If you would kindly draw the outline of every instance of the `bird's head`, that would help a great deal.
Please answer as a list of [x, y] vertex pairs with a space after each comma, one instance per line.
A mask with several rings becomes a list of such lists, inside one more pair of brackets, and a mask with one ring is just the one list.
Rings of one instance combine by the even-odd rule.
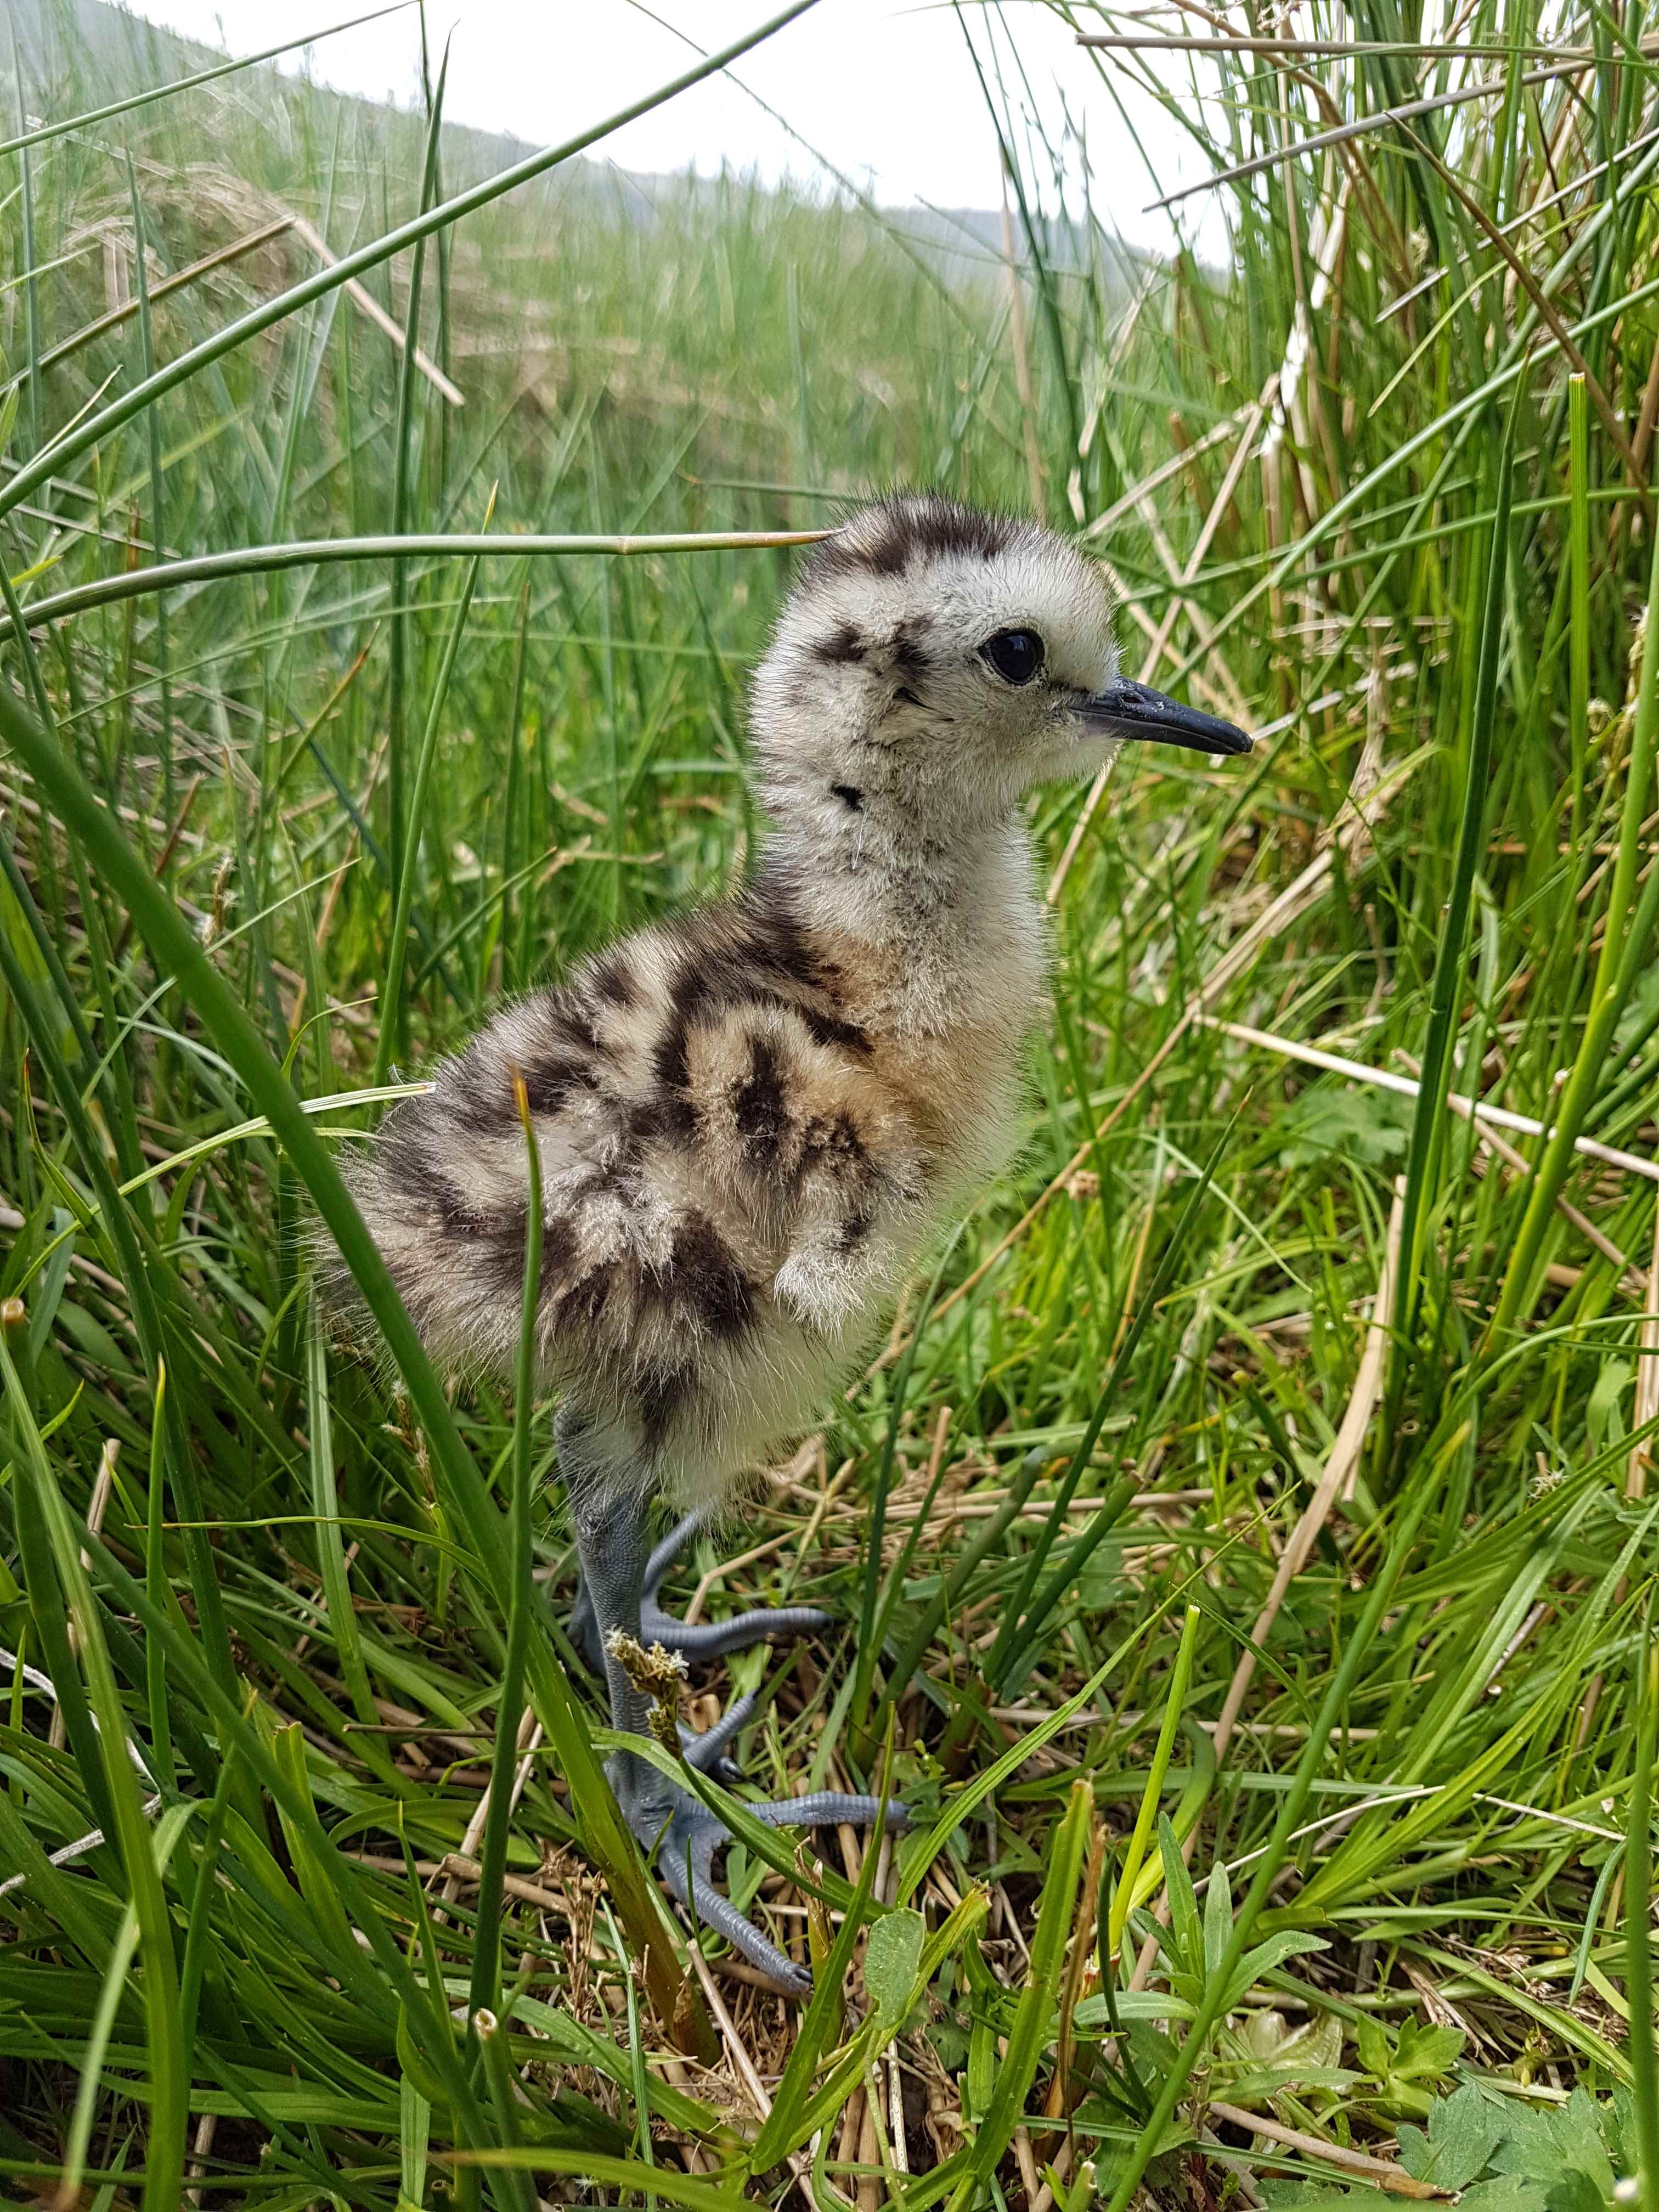
[[861, 510], [816, 547], [805, 562], [755, 680], [750, 720], [763, 796], [799, 821], [803, 811], [881, 804], [906, 810], [926, 832], [1005, 812], [1030, 785], [1051, 777], [1088, 775], [1124, 740], [1152, 740], [1213, 755], [1247, 753], [1251, 741], [1239, 729], [1122, 677], [1113, 631], [1111, 597], [1102, 571], [1073, 544], [1034, 523], [970, 509], [932, 494], [894, 497]]

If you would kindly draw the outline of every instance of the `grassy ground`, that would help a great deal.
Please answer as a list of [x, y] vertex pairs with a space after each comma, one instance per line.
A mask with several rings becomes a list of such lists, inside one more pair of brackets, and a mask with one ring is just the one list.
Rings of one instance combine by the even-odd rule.
[[[234, 76], [4, 155], [5, 564], [23, 601], [81, 597], [4, 647], [0, 1138], [6, 1449], [0, 1492], [0, 2195], [103, 2206], [599, 2203], [1338, 2205], [1376, 2191], [1510, 2212], [1659, 2202], [1649, 1962], [1650, 1437], [1659, 1418], [1656, 654], [1645, 655], [1659, 306], [1643, 14], [1520, 7], [1439, 18], [1304, 8], [1293, 35], [1396, 42], [1389, 52], [1157, 57], [1175, 109], [1226, 167], [1232, 265], [1125, 265], [1091, 225], [1042, 226], [1012, 46], [971, 25], [1018, 172], [1019, 292], [992, 259], [955, 285], [860, 204], [664, 185], [642, 220], [567, 164], [362, 273], [465, 400], [454, 405], [343, 290], [318, 288], [229, 343], [234, 320], [316, 277], [316, 252], [292, 223], [161, 297], [177, 271], [296, 214], [346, 254], [471, 184], [464, 146], [428, 160], [423, 127]], [[336, 1206], [327, 1139], [374, 1118], [345, 1098], [460, 1037], [498, 996], [745, 865], [742, 689], [790, 562], [781, 548], [413, 553], [150, 580], [156, 562], [319, 538], [790, 532], [891, 477], [921, 478], [1085, 529], [1121, 579], [1128, 665], [1250, 723], [1263, 741], [1240, 772], [1127, 763], [1079, 836], [1076, 792], [1035, 807], [1060, 951], [1054, 1010], [1034, 1050], [1031, 1145], [906, 1304], [871, 1375], [766, 1487], [733, 1565], [708, 1542], [675, 1577], [679, 1602], [818, 1601], [848, 1630], [695, 1685], [696, 1718], [764, 1675], [779, 1686], [746, 1762], [768, 1793], [888, 1775], [919, 1815], [909, 1838], [817, 1867], [757, 1833], [729, 1881], [820, 1973], [802, 2015], [666, 1919], [598, 1781], [599, 1705], [560, 1629], [574, 1578], [544, 1405], [444, 1392], [411, 1357], [398, 1387], [313, 1328], [302, 1224]], [[104, 96], [66, 64], [19, 88], [22, 111], [63, 123]], [[531, 1719], [500, 1693], [513, 1628], [529, 1627]], [[1384, 126], [1380, 110], [1476, 84], [1480, 98]], [[1472, 1124], [1447, 1091], [1528, 1119]]]

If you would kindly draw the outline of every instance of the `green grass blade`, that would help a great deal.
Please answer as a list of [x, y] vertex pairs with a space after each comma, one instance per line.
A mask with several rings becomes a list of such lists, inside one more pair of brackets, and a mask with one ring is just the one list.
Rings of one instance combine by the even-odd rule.
[[1128, 1372], [1137, 1351], [1172, 1281], [1188, 1235], [1209, 1191], [1236, 1125], [1236, 1114], [1220, 1137], [1189, 1193], [1129, 1328], [1112, 1357], [1085, 1432], [1056, 1490], [1054, 1504], [1030, 1558], [985, 1668], [986, 1679], [1000, 1692], [1018, 1680], [1023, 1662], [1063, 1595], [1121, 1515], [1137, 1486], [1126, 1477], [1113, 1487], [1090, 1528], [1072, 1543], [1050, 1576], [1037, 1588], [1038, 1578], [1064, 1524], [1064, 1518], [1086, 1469], [1122, 1376]]
[[1524, 1319], [1536, 1295], [1539, 1260], [1558, 1199], [1575, 1164], [1574, 1145], [1606, 1070], [1607, 1050], [1631, 992], [1644, 969], [1656, 920], [1659, 920], [1659, 870], [1649, 866], [1634, 914], [1630, 908], [1642, 868], [1641, 828], [1646, 813], [1659, 726], [1659, 545], [1656, 541], [1650, 575], [1643, 654], [1614, 870], [1602, 927], [1602, 944], [1580, 1046], [1560, 1101], [1555, 1124], [1530, 1185], [1528, 1201], [1488, 1333], [1494, 1342]]
[[[1046, 1874], [1028, 1975], [1019, 2002], [991, 2102], [963, 2160], [964, 2169], [948, 2198], [953, 2212], [963, 2212], [995, 2172], [1024, 2117], [1025, 2100], [1036, 2072], [1048, 2027], [1055, 2007], [1079, 1879], [1086, 1855], [1094, 1794], [1086, 1781], [1073, 1784], [1065, 1818], [1056, 1831]], [[936, 2184], [923, 2184], [909, 2201], [920, 2207], [945, 2194]]]
[[[406, 832], [417, 840], [419, 827], [409, 831], [404, 799], [405, 702], [411, 630], [407, 561], [401, 555], [392, 562], [389, 649], [387, 753], [388, 848], [394, 884], [402, 883]], [[399, 539], [407, 532], [410, 496], [411, 447], [418, 392], [417, 363], [426, 239], [417, 239], [411, 254], [394, 424], [391, 531]], [[436, 89], [429, 92], [427, 139], [419, 203], [422, 216], [429, 210], [437, 195], [441, 117], [448, 60], [448, 44]]]
[[305, 1354], [306, 1363], [312, 1504], [316, 1517], [318, 1561], [331, 1637], [353, 1710], [360, 1722], [372, 1725], [378, 1717], [353, 1606], [341, 1526], [325, 1326], [313, 1288], [310, 1301]]
[[1157, 1822], [1161, 1797], [1190, 1677], [1200, 1608], [1189, 1605], [1186, 1609], [1179, 1645], [1170, 1674], [1163, 1717], [1141, 1803], [1119, 1870], [1108, 1931], [1109, 1956], [1116, 1959], [1148, 1843]]
[[526, 1158], [526, 1231], [520, 1327], [515, 1379], [509, 1523], [510, 1566], [506, 1652], [498, 1698], [489, 1808], [483, 1840], [475, 1929], [471, 2004], [473, 2011], [501, 2011], [500, 1932], [502, 1898], [527, 1650], [534, 1608], [532, 1542], [533, 1417], [538, 1358], [544, 1215], [540, 1151], [523, 1078], [515, 1074], [515, 1103], [525, 1140]]
[[1637, 2136], [1638, 2201], [1646, 2209], [1659, 2203], [1659, 2058], [1656, 2056], [1650, 1912], [1652, 1843], [1652, 1784], [1659, 1689], [1650, 1639], [1644, 1634], [1638, 1642], [1634, 1660], [1635, 1742], [1625, 1865], [1626, 1994], [1630, 2011], [1630, 2053]]
[[[34, 601], [21, 611], [29, 629], [96, 608], [210, 582], [337, 562], [392, 560], [419, 556], [459, 558], [542, 556], [560, 557], [648, 558], [666, 554], [787, 548], [815, 543], [823, 532], [759, 531], [644, 534], [421, 533], [289, 541], [266, 545], [232, 548], [216, 553], [128, 569]], [[11, 635], [19, 625], [9, 613], [0, 628], [0, 638]]]
[[[404, 994], [410, 923], [424, 825], [424, 811], [443, 710], [477, 578], [480, 562], [475, 557], [470, 563], [436, 675], [409, 797], [406, 827], [398, 876], [373, 1082], [378, 1086], [386, 1083], [398, 1048], [404, 1018]], [[388, 759], [394, 756], [395, 739], [389, 744]]]
[[1483, 846], [1504, 627], [1504, 582], [1510, 556], [1510, 512], [1517, 407], [1522, 387], [1517, 387], [1497, 461], [1498, 484], [1493, 523], [1487, 552], [1475, 692], [1453, 877], [1440, 933], [1418, 1095], [1406, 1170], [1406, 1192], [1401, 1218], [1400, 1290], [1397, 1297], [1401, 1347], [1409, 1345], [1420, 1298], [1428, 1215], [1434, 1199], [1446, 1125], [1445, 1094], [1449, 1082], [1454, 1030], [1464, 986], [1469, 912]]
[[[163, 819], [171, 822], [176, 804], [172, 700], [165, 600], [157, 605], [155, 643], [160, 707], [161, 798]], [[142, 373], [145, 379], [155, 374], [155, 354], [147, 263], [146, 228], [137, 189], [137, 173], [129, 151], [127, 164], [129, 191], [135, 243], [134, 278], [137, 294]], [[158, 550], [166, 544], [166, 516], [159, 410], [151, 408], [145, 416], [150, 490], [150, 530]]]

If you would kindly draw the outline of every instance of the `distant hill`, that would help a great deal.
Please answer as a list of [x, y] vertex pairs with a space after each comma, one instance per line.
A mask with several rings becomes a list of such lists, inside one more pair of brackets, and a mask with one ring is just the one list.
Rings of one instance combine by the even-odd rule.
[[[226, 59], [222, 52], [156, 26], [107, 0], [3, 0], [30, 117], [54, 119], [200, 72]], [[425, 119], [408, 108], [342, 94], [264, 64], [220, 81], [235, 89], [241, 128], [262, 126], [270, 141], [263, 149], [268, 175], [343, 132], [345, 141], [378, 146], [398, 166], [417, 162], [424, 145]], [[970, 282], [1004, 260], [1002, 216], [997, 210], [913, 208], [879, 210], [881, 222], [929, 259], [951, 284]], [[649, 224], [665, 190], [698, 199], [719, 189], [713, 181], [625, 172], [608, 162], [577, 158], [532, 187], [568, 208], [573, 199], [586, 200], [599, 220]], [[449, 188], [499, 172], [534, 149], [517, 137], [447, 123], [441, 132], [444, 175]], [[1039, 249], [1052, 265], [1078, 266], [1079, 245], [1065, 226], [1044, 223], [1039, 233]], [[1097, 238], [1094, 252], [1127, 285], [1137, 259]], [[308, 109], [311, 129], [298, 135], [290, 128], [297, 102]], [[280, 36], [281, 10], [272, 10], [272, 31]], [[295, 174], [293, 186], [315, 183], [314, 177]]]

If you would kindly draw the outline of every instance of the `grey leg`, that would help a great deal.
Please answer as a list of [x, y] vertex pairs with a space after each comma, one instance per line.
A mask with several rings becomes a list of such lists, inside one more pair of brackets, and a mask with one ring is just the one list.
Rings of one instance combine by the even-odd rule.
[[[587, 1421], [568, 1401], [556, 1419], [561, 1471], [569, 1504], [585, 1597], [592, 1627], [587, 1654], [606, 1679], [611, 1727], [620, 1733], [647, 1736], [654, 1699], [635, 1685], [609, 1643], [617, 1632], [643, 1644], [642, 1598], [647, 1559], [645, 1528], [647, 1493], [626, 1432]], [[657, 1812], [660, 1826], [672, 1811], [672, 1787], [646, 1761], [631, 1753], [618, 1753], [610, 1764], [612, 1785], [631, 1824]]]
[[[576, 1408], [562, 1407], [557, 1425], [561, 1468], [570, 1504], [586, 1604], [609, 1692], [611, 1725], [617, 1733], [648, 1735], [654, 1700], [635, 1683], [611, 1644], [616, 1631], [640, 1644], [658, 1640], [643, 1606], [647, 1575], [658, 1555], [647, 1559], [644, 1532], [646, 1492], [627, 1436], [585, 1420]], [[664, 1886], [704, 1924], [714, 1929], [784, 1993], [803, 1997], [811, 1988], [811, 1975], [776, 1948], [713, 1886], [714, 1854], [732, 1838], [724, 1823], [691, 1791], [673, 1784], [639, 1753], [624, 1751], [613, 1755], [607, 1771], [624, 1818], [644, 1848], [655, 1850]], [[872, 1826], [880, 1814], [878, 1800], [862, 1796], [823, 1791], [809, 1796], [750, 1806], [755, 1817], [772, 1826]], [[726, 1750], [756, 1709], [753, 1697], [741, 1698], [702, 1737], [680, 1734], [687, 1765], [722, 1779], [736, 1775]], [[908, 1823], [905, 1807], [894, 1802], [886, 1808], [889, 1826], [896, 1832]]]
[[[831, 1615], [816, 1607], [750, 1608], [717, 1622], [686, 1624], [666, 1613], [657, 1601], [661, 1583], [677, 1558], [700, 1530], [708, 1516], [704, 1510], [687, 1514], [653, 1548], [646, 1560], [641, 1595], [641, 1638], [647, 1644], [658, 1642], [691, 1662], [709, 1660], [765, 1642], [809, 1636], [831, 1626]], [[586, 1569], [568, 1627], [573, 1641], [596, 1673], [601, 1671], [604, 1656]]]

